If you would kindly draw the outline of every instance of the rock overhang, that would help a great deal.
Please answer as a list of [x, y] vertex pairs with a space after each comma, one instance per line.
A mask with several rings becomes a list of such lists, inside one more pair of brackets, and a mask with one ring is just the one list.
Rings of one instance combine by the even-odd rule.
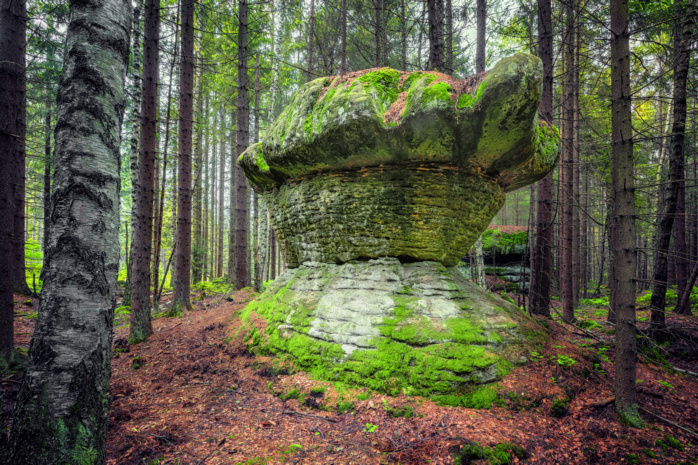
[[288, 179], [298, 179], [325, 172], [346, 171], [389, 165], [416, 166], [426, 163], [448, 165], [468, 173], [489, 178], [507, 193], [543, 178], [555, 165], [560, 148], [559, 132], [553, 127], [537, 120], [542, 81], [542, 65], [538, 58], [520, 53], [501, 60], [488, 72], [458, 80], [440, 73], [427, 71], [405, 72], [384, 68], [313, 80], [303, 86], [269, 129], [261, 142], [253, 145], [239, 157], [239, 164], [258, 190], [267, 191], [280, 187]]

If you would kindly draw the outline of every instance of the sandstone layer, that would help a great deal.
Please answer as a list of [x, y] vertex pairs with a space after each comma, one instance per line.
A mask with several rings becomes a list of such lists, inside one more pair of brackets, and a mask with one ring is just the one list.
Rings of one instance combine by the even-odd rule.
[[539, 333], [541, 328], [514, 305], [465, 280], [461, 272], [432, 261], [402, 263], [394, 257], [352, 262], [341, 265], [308, 262], [281, 275], [260, 298], [248, 305], [242, 315], [248, 324], [243, 331], [250, 347], [260, 353], [290, 357], [299, 366], [324, 379], [345, 382], [392, 394], [404, 393], [431, 397], [438, 400], [475, 407], [488, 407], [496, 394], [489, 385], [510, 371], [512, 367], [527, 360], [523, 342]]
[[264, 196], [280, 248], [289, 269], [243, 312], [243, 331], [251, 349], [281, 356], [324, 379], [343, 381], [390, 393], [403, 392], [434, 397], [453, 405], [488, 406], [495, 394], [491, 384], [521, 362], [541, 329], [518, 308], [466, 281], [456, 266], [501, 207], [507, 193], [541, 179], [555, 167], [561, 146], [557, 129], [537, 120], [543, 70], [539, 58], [518, 54], [500, 61], [492, 70], [460, 81], [436, 72], [404, 72], [383, 68], [315, 80], [303, 86], [259, 142], [248, 149], [237, 161], [257, 191]]

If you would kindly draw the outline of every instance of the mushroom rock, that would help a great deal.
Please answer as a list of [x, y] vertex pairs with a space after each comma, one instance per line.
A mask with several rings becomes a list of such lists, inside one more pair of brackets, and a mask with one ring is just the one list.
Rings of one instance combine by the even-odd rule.
[[554, 168], [561, 148], [558, 130], [537, 118], [542, 79], [542, 62], [534, 56], [519, 54], [500, 60], [491, 71], [460, 80], [433, 71], [401, 72], [386, 67], [313, 80], [299, 90], [259, 143], [251, 146], [237, 161], [252, 184], [266, 199], [272, 225], [288, 269], [243, 311], [244, 333], [250, 349], [284, 356], [324, 379], [343, 381], [381, 391], [428, 396], [452, 404], [487, 407], [494, 397], [493, 384], [519, 363], [525, 363], [530, 341], [541, 337], [543, 329], [515, 306], [467, 281], [457, 266], [503, 204], [506, 193], [540, 180]]

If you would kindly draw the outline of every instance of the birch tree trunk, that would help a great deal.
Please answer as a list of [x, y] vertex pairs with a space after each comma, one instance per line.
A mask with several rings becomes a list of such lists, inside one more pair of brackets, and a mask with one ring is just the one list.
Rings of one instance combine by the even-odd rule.
[[29, 352], [29, 364], [18, 395], [10, 441], [11, 452], [8, 463], [37, 465], [61, 463], [99, 464], [105, 462], [109, 399], [111, 338], [119, 255], [119, 238], [120, 134], [124, 104], [124, 82], [128, 64], [131, 11], [130, 2], [119, 0], [70, 2], [71, 22], [67, 29], [63, 74], [58, 93], [54, 181], [51, 222], [43, 289], [36, 328]]

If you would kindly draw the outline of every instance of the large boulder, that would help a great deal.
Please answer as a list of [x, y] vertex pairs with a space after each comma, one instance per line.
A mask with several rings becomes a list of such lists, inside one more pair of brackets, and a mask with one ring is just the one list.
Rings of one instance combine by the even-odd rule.
[[401, 390], [422, 395], [455, 396], [470, 405], [492, 390], [476, 388], [501, 378], [513, 364], [524, 360], [526, 342], [537, 328], [518, 308], [468, 283], [456, 267], [503, 204], [506, 193], [541, 179], [555, 167], [561, 145], [557, 129], [537, 120], [543, 70], [539, 59], [520, 53], [500, 61], [491, 71], [460, 80], [435, 72], [404, 72], [383, 68], [318, 79], [303, 86], [267, 132], [261, 143], [251, 146], [237, 161], [255, 188], [263, 194], [288, 270], [256, 301], [249, 305], [244, 313], [249, 344], [258, 350], [290, 355], [298, 364], [328, 379], [344, 380], [386, 391]]

